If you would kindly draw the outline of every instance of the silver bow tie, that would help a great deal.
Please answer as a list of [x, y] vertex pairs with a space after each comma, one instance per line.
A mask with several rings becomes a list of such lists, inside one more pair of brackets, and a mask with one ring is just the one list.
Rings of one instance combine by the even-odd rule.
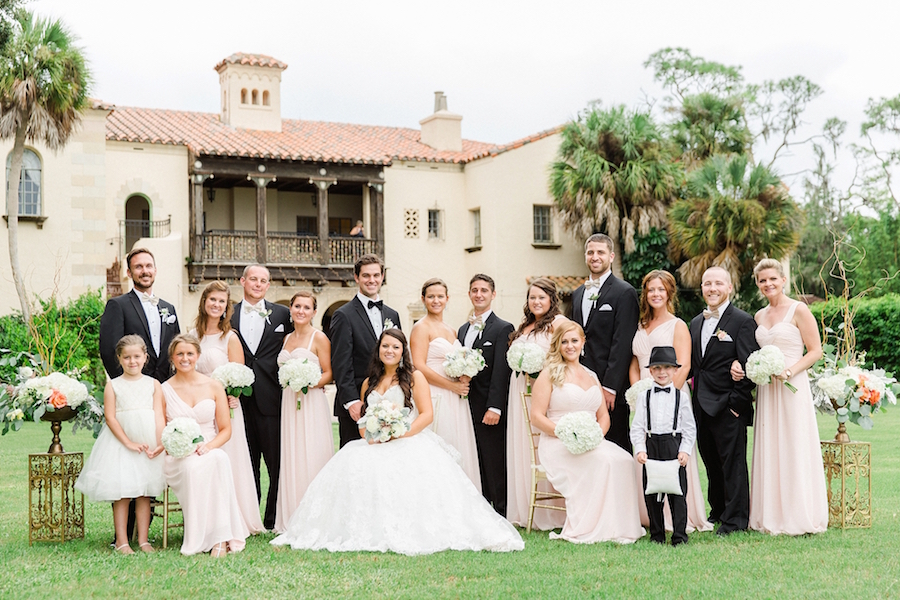
[[265, 312], [265, 308], [260, 308], [254, 305], [250, 305], [245, 303], [243, 306], [243, 312], [249, 314], [254, 313], [258, 314], [262, 316]]
[[145, 292], [141, 292], [141, 299], [143, 302], [147, 302], [154, 306], [157, 306], [159, 302], [159, 298], [153, 295], [148, 294]]

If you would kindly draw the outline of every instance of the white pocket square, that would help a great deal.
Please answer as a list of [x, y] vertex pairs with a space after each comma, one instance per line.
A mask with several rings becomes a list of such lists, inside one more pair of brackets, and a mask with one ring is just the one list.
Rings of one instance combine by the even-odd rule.
[[596, 310], [600, 311], [611, 311], [613, 310], [610, 304], [606, 303], [601, 306]]
[[734, 342], [733, 338], [727, 332], [723, 331], [719, 331], [716, 335], [717, 339], [721, 342]]
[[484, 346], [492, 346], [492, 342], [488, 341], [485, 341], [483, 345]]
[[284, 326], [283, 324], [279, 324], [274, 330], [274, 332], [284, 332]]

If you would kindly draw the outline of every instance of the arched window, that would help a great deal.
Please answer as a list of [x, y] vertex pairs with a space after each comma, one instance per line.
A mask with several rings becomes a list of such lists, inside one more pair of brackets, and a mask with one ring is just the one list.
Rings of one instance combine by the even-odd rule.
[[[19, 184], [19, 197], [18, 206], [19, 214], [25, 216], [41, 216], [41, 160], [32, 150], [24, 149], [22, 168]], [[10, 180], [12, 156], [12, 152], [7, 156], [6, 173], [8, 186]]]
[[270, 94], [268, 90], [264, 90], [263, 93], [262, 98], [264, 107], [265, 106], [269, 106], [270, 104]]
[[247, 98], [248, 92], [246, 88], [245, 88], [241, 90], [240, 95], [240, 100], [241, 104], [247, 104]]
[[251, 96], [253, 105], [258, 105], [259, 103], [259, 99], [258, 90], [254, 89]]

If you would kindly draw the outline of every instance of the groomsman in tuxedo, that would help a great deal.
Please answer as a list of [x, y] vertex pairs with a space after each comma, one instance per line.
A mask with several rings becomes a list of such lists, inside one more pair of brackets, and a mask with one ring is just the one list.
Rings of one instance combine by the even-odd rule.
[[335, 311], [331, 322], [332, 364], [337, 392], [333, 411], [339, 422], [340, 446], [360, 438], [357, 422], [361, 417], [363, 406], [360, 397], [361, 386], [366, 377], [379, 337], [385, 328], [400, 328], [399, 313], [384, 304], [379, 295], [384, 277], [384, 264], [377, 255], [367, 254], [360, 257], [354, 265], [354, 278], [358, 286], [358, 292], [352, 300]]
[[511, 371], [506, 358], [510, 335], [514, 329], [513, 325], [498, 317], [492, 310], [492, 302], [496, 296], [494, 279], [486, 275], [477, 273], [470, 281], [469, 298], [473, 306], [473, 315], [458, 329], [458, 340], [468, 348], [480, 349], [487, 366], [471, 380], [468, 398], [474, 426], [481, 478], [483, 496], [501, 516], [505, 516], [507, 499], [506, 464], [506, 415]]
[[284, 338], [293, 328], [289, 310], [284, 306], [266, 301], [265, 296], [270, 284], [270, 273], [264, 265], [249, 265], [244, 270], [240, 282], [244, 290], [242, 302], [236, 303], [231, 322], [232, 328], [237, 331], [243, 348], [245, 365], [253, 369], [255, 377], [251, 395], [240, 398], [243, 411], [247, 438], [258, 498], [261, 498], [260, 467], [261, 458], [265, 460], [269, 478], [269, 485], [263, 522], [265, 529], [274, 529], [278, 485], [280, 469], [281, 409], [282, 390], [278, 381], [277, 357], [282, 347]]
[[691, 321], [692, 355], [690, 376], [693, 380], [693, 404], [698, 433], [697, 443], [708, 474], [708, 499], [711, 507], [710, 520], [721, 524], [716, 534], [723, 535], [747, 529], [749, 520], [749, 480], [746, 456], [747, 436], [746, 428], [752, 424], [753, 412], [751, 393], [756, 385], [746, 377], [736, 383], [729, 372], [735, 360], [744, 368], [749, 355], [759, 348], [755, 336], [757, 325], [751, 316], [730, 304], [729, 298], [733, 288], [729, 272], [719, 267], [711, 267], [702, 276], [702, 293], [708, 307]]
[[630, 453], [632, 452], [629, 430], [630, 409], [625, 400], [625, 392], [629, 386], [628, 374], [632, 353], [632, 342], [638, 326], [639, 312], [638, 296], [631, 285], [615, 277], [610, 268], [614, 259], [613, 242], [607, 235], [597, 233], [590, 236], [585, 243], [585, 261], [590, 273], [589, 280], [573, 292], [573, 319], [584, 328], [586, 340], [582, 359], [582, 363], [594, 372], [600, 380], [612, 423], [606, 437]]
[[[156, 270], [155, 261], [151, 252], [144, 248], [135, 248], [126, 257], [126, 273], [133, 283], [133, 289], [128, 293], [108, 300], [100, 323], [99, 349], [104, 368], [111, 379], [122, 375], [123, 371], [116, 355], [115, 346], [122, 337], [133, 334], [140, 336], [147, 346], [148, 356], [142, 372], [162, 382], [170, 377], [170, 364], [168, 356], [168, 346], [172, 339], [181, 332], [174, 306], [154, 295], [152, 288], [155, 282]], [[127, 529], [128, 538], [132, 538], [135, 520], [135, 504], [133, 499], [129, 506]]]

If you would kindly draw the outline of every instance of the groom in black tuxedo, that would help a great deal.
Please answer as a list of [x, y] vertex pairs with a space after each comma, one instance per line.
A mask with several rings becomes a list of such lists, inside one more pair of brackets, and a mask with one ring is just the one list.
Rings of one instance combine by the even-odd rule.
[[360, 257], [354, 265], [354, 278], [358, 286], [358, 292], [352, 300], [335, 311], [331, 321], [332, 365], [337, 391], [333, 411], [339, 422], [340, 446], [360, 438], [357, 422], [362, 416], [362, 403], [360, 399], [361, 386], [367, 375], [379, 337], [385, 328], [400, 328], [399, 313], [384, 304], [379, 295], [384, 276], [384, 264], [377, 255], [367, 254]]
[[[152, 289], [155, 282], [156, 271], [155, 260], [151, 252], [144, 248], [135, 248], [126, 257], [127, 276], [133, 281], [133, 289], [128, 293], [108, 300], [101, 318], [99, 338], [99, 349], [104, 368], [111, 379], [124, 374], [116, 354], [116, 345], [123, 336], [134, 334], [140, 336], [145, 342], [148, 356], [142, 372], [162, 382], [170, 377], [170, 362], [168, 356], [168, 347], [172, 339], [181, 332], [174, 306], [154, 295]], [[128, 539], [132, 539], [135, 521], [135, 504], [133, 499], [129, 505], [127, 528]]]
[[473, 306], [473, 315], [458, 329], [458, 339], [466, 347], [481, 350], [487, 366], [470, 381], [468, 400], [473, 420], [481, 476], [482, 492], [485, 498], [501, 516], [505, 516], [507, 500], [506, 463], [506, 415], [511, 371], [506, 358], [510, 335], [515, 328], [512, 324], [501, 319], [492, 311], [491, 304], [496, 295], [494, 280], [485, 274], [478, 274], [471, 278], [468, 295]]
[[750, 315], [730, 304], [729, 297], [733, 290], [730, 274], [720, 267], [712, 267], [703, 274], [701, 288], [708, 307], [691, 321], [692, 355], [690, 376], [693, 380], [693, 405], [698, 434], [697, 443], [708, 474], [708, 499], [711, 507], [710, 520], [721, 524], [716, 534], [723, 535], [747, 529], [749, 521], [749, 480], [746, 456], [747, 428], [753, 422], [752, 392], [755, 386], [747, 377], [735, 383], [730, 373], [731, 365], [737, 360], [743, 368], [748, 356], [759, 348], [755, 337], [756, 323]]
[[249, 265], [244, 270], [240, 282], [244, 290], [243, 300], [236, 304], [231, 321], [232, 328], [237, 331], [243, 348], [245, 365], [253, 369], [255, 377], [251, 395], [240, 397], [258, 499], [261, 499], [260, 466], [261, 458], [265, 460], [269, 477], [269, 485], [263, 523], [264, 527], [270, 530], [274, 528], [278, 485], [280, 470], [281, 409], [282, 389], [278, 381], [277, 357], [282, 347], [284, 336], [294, 329], [289, 310], [284, 306], [266, 301], [265, 296], [270, 284], [270, 273], [264, 265]]
[[597, 233], [590, 236], [585, 243], [585, 260], [590, 273], [588, 281], [573, 292], [573, 320], [584, 328], [586, 340], [582, 360], [583, 364], [594, 372], [600, 380], [612, 423], [605, 437], [630, 453], [632, 449], [629, 430], [630, 409], [624, 397], [629, 385], [628, 375], [632, 354], [632, 342], [638, 326], [639, 312], [638, 296], [631, 285], [615, 277], [612, 273], [611, 266], [614, 259], [613, 242], [607, 235]]

